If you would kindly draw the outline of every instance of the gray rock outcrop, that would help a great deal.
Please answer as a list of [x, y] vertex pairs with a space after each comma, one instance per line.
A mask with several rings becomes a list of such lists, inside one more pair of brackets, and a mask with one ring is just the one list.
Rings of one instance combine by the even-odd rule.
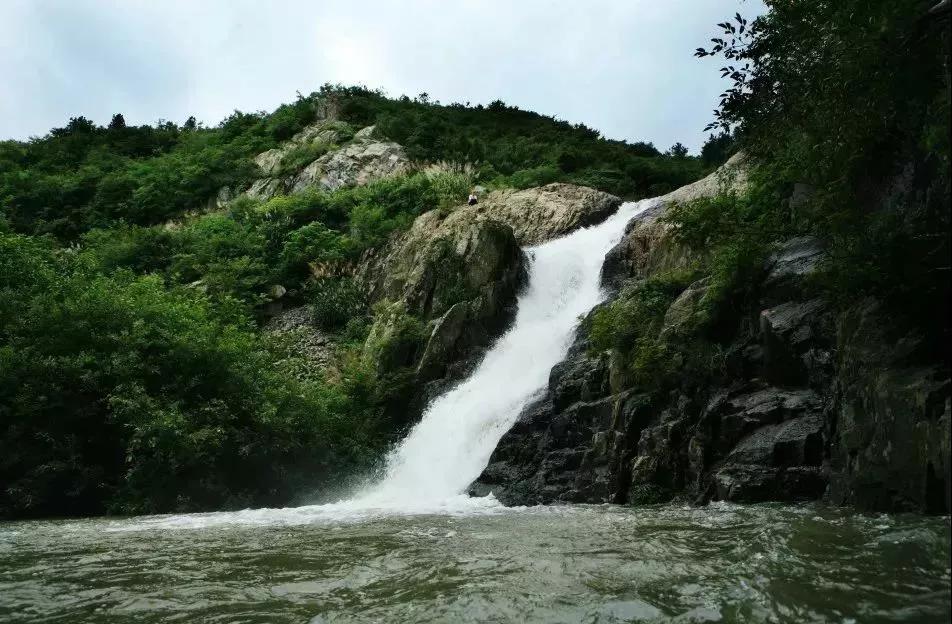
[[[916, 334], [892, 335], [893, 325], [874, 300], [860, 301], [844, 312], [815, 295], [810, 284], [824, 264], [825, 252], [818, 239], [804, 236], [780, 242], [765, 262], [751, 309], [739, 310], [730, 322], [707, 326], [717, 350], [701, 351], [693, 330], [709, 285], [705, 279], [692, 283], [673, 299], [656, 331], [675, 367], [688, 358], [706, 358], [698, 376], [682, 375], [660, 387], [630, 377], [618, 352], [593, 352], [584, 322], [566, 360], [553, 368], [546, 393], [521, 414], [516, 424], [501, 440], [486, 469], [470, 489], [476, 495], [492, 493], [506, 504], [577, 502], [654, 503], [678, 497], [691, 501], [727, 500], [739, 502], [825, 500], [877, 510], [915, 510], [947, 514], [952, 507], [950, 491], [950, 380], [948, 367], [921, 358], [924, 348]], [[691, 265], [693, 255], [673, 241], [671, 226], [660, 219], [672, 199], [681, 201], [711, 194], [723, 187], [724, 176], [713, 176], [659, 199], [628, 226], [625, 237], [606, 258], [602, 280], [624, 297], [620, 286]], [[730, 185], [742, 184], [746, 176], [736, 170]]]
[[[520, 246], [535, 244], [566, 234], [576, 228], [597, 223], [616, 210], [622, 200], [611, 195], [575, 185], [555, 184], [537, 188], [492, 193], [474, 206], [464, 205], [449, 211], [435, 210], [417, 217], [409, 230], [397, 236], [381, 249], [368, 253], [358, 266], [355, 277], [371, 301], [385, 308], [378, 314], [364, 350], [379, 375], [404, 375], [407, 388], [403, 401], [395, 403], [411, 418], [435, 393], [466, 374], [514, 316], [517, 292], [525, 280], [525, 258]], [[419, 319], [423, 326], [415, 326], [408, 318]]]
[[403, 174], [410, 171], [410, 161], [402, 147], [397, 143], [370, 138], [368, 134], [355, 136], [353, 142], [339, 149], [327, 153], [309, 164], [297, 174], [285, 181], [285, 189], [289, 192], [299, 192], [312, 188], [330, 191], [349, 186], [363, 185], [382, 178]]
[[323, 370], [334, 363], [334, 342], [320, 330], [315, 323], [313, 311], [309, 306], [300, 306], [281, 311], [269, 320], [263, 329], [264, 333], [285, 341], [293, 352], [306, 360], [310, 370], [317, 371]]
[[[253, 199], [265, 201], [275, 196], [313, 189], [331, 191], [350, 186], [364, 185], [379, 179], [407, 173], [412, 169], [410, 160], [401, 145], [379, 137], [374, 126], [368, 126], [354, 133], [348, 125], [331, 118], [324, 118], [312, 124], [278, 147], [259, 154], [254, 160], [262, 174], [242, 194]], [[237, 196], [232, 189], [222, 189], [215, 201], [216, 205], [222, 207]]]
[[492, 192], [476, 205], [464, 207], [459, 210], [471, 213], [476, 217], [499, 221], [510, 226], [520, 244], [526, 246], [535, 245], [569, 233], [580, 227], [589, 226], [600, 222], [616, 211], [622, 200], [615, 196], [586, 187], [561, 183], [552, 183], [544, 186], [522, 190], [506, 190]]
[[525, 278], [523, 253], [509, 225], [464, 212], [448, 219], [436, 211], [419, 216], [410, 229], [376, 252], [367, 256], [358, 268], [356, 278], [378, 310], [365, 346], [365, 354], [381, 377], [401, 376], [403, 392], [395, 395], [389, 407], [404, 422], [411, 422], [428, 400], [447, 384], [459, 379], [473, 366], [485, 349], [513, 318], [517, 292]]

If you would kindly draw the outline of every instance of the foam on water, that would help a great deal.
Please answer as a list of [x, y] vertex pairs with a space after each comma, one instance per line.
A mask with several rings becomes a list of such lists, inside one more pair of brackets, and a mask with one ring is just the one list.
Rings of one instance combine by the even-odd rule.
[[493, 346], [470, 377], [429, 404], [420, 421], [388, 456], [381, 477], [347, 500], [329, 504], [280, 509], [264, 509], [171, 516], [158, 516], [114, 523], [113, 530], [144, 528], [190, 528], [228, 524], [300, 524], [324, 521], [349, 521], [384, 515], [448, 514], [455, 515], [498, 513], [504, 508], [492, 497], [475, 498], [464, 493], [485, 467], [496, 445], [527, 405], [545, 389], [552, 368], [566, 357], [580, 319], [606, 296], [600, 285], [600, 274], [605, 254], [621, 239], [627, 223], [656, 200], [624, 203], [615, 214], [599, 224], [525, 250], [529, 259], [529, 285], [518, 300], [518, 310], [513, 326]]

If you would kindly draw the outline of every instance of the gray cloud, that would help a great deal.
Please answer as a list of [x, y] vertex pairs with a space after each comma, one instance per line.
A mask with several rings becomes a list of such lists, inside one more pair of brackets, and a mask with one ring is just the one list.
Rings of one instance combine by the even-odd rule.
[[191, 115], [213, 125], [234, 110], [269, 110], [328, 81], [380, 87], [392, 95], [427, 93], [439, 101], [485, 103], [495, 99], [596, 128], [611, 138], [652, 141], [662, 149], [679, 140], [696, 151], [703, 140], [702, 130], [723, 86], [715, 61], [693, 59], [692, 50], [712, 36], [714, 25], [737, 10], [750, 17], [764, 10], [760, 0], [645, 0], [609, 1], [529, 0], [303, 1], [259, 2], [227, 0], [147, 2], [143, 0], [7, 0], [0, 4], [0, 73], [6, 82], [0, 97], [0, 136], [19, 138], [41, 134], [79, 114], [102, 123], [121, 111], [129, 123], [151, 123], [162, 117], [180, 122]]

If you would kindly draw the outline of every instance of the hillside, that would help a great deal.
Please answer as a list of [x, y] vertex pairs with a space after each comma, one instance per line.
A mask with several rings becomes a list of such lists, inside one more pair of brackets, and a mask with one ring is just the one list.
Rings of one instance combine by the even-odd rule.
[[[457, 324], [468, 322], [457, 302], [469, 300], [495, 273], [462, 281], [445, 263], [472, 273], [474, 258], [521, 258], [516, 239], [507, 227], [482, 225], [474, 248], [459, 257], [442, 242], [449, 236], [470, 236], [473, 227], [457, 208], [475, 183], [487, 190], [479, 209], [532, 210], [546, 203], [563, 212], [563, 233], [585, 220], [585, 207], [568, 205], [598, 193], [557, 186], [552, 193], [511, 194], [516, 189], [557, 181], [583, 182], [636, 197], [672, 188], [701, 174], [698, 158], [662, 155], [649, 145], [605, 141], [591, 130], [497, 104], [484, 109], [391, 99], [365, 89], [328, 87], [268, 114], [234, 114], [214, 129], [193, 123], [130, 127], [117, 115], [105, 129], [80, 117], [36, 140], [0, 144], [2, 215], [0, 405], [3, 411], [0, 511], [4, 515], [56, 515], [183, 510], [288, 503], [312, 491], [331, 492], [368, 470], [412, 418], [423, 397], [417, 386], [444, 376], [457, 351], [485, 346], [505, 323], [519, 279], [518, 267], [498, 266], [510, 275], [508, 290], [474, 308], [466, 342], [427, 351], [424, 373], [416, 374], [426, 324], [453, 307]], [[454, 213], [461, 227], [439, 237], [422, 228], [441, 294], [434, 303], [432, 278], [425, 277], [427, 304], [414, 303], [392, 284], [369, 288], [360, 274], [360, 260], [409, 228], [418, 215]], [[374, 323], [383, 317], [414, 335], [395, 342]], [[604, 216], [619, 200], [592, 199]], [[383, 266], [373, 279], [393, 277], [396, 266]], [[402, 262], [410, 272], [419, 258], [412, 255]]]

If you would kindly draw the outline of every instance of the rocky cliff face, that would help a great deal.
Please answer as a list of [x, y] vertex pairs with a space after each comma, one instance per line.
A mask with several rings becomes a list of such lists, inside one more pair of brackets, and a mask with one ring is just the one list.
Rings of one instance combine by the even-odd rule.
[[[673, 358], [706, 358], [697, 377], [683, 376], [676, 385], [660, 387], [632, 379], [616, 352], [593, 352], [584, 323], [567, 359], [552, 370], [547, 394], [526, 410], [495, 451], [487, 468], [470, 490], [478, 495], [491, 492], [507, 504], [570, 502], [650, 503], [681, 497], [694, 501], [724, 500], [744, 502], [824, 499], [868, 509], [950, 511], [950, 385], [948, 368], [919, 362], [916, 335], [891, 335], [875, 301], [862, 301], [845, 311], [834, 311], [824, 300], [811, 297], [805, 283], [821, 264], [825, 252], [817, 238], [801, 237], [779, 243], [764, 267], [758, 305], [728, 327], [717, 327], [718, 350], [703, 353], [682, 330], [697, 309], [707, 287], [705, 279], [686, 286], [669, 307], [659, 331]], [[630, 223], [624, 240], [607, 256], [602, 276], [617, 298], [624, 296], [623, 285], [687, 265], [691, 255], [672, 239], [668, 225], [658, 220], [669, 203], [715, 193], [719, 186], [744, 184], [740, 160], [733, 160], [725, 172], [670, 194]]]
[[491, 343], [514, 317], [517, 292], [525, 280], [525, 258], [520, 246], [541, 242], [604, 219], [620, 205], [620, 198], [582, 187], [560, 184], [514, 192], [492, 193], [487, 200], [474, 206], [463, 205], [449, 211], [429, 211], [416, 219], [409, 230], [369, 255], [358, 266], [356, 278], [372, 302], [377, 302], [378, 313], [365, 345], [364, 356], [371, 361], [379, 376], [400, 375], [403, 391], [398, 393], [391, 409], [411, 421], [430, 398], [469, 372]]

